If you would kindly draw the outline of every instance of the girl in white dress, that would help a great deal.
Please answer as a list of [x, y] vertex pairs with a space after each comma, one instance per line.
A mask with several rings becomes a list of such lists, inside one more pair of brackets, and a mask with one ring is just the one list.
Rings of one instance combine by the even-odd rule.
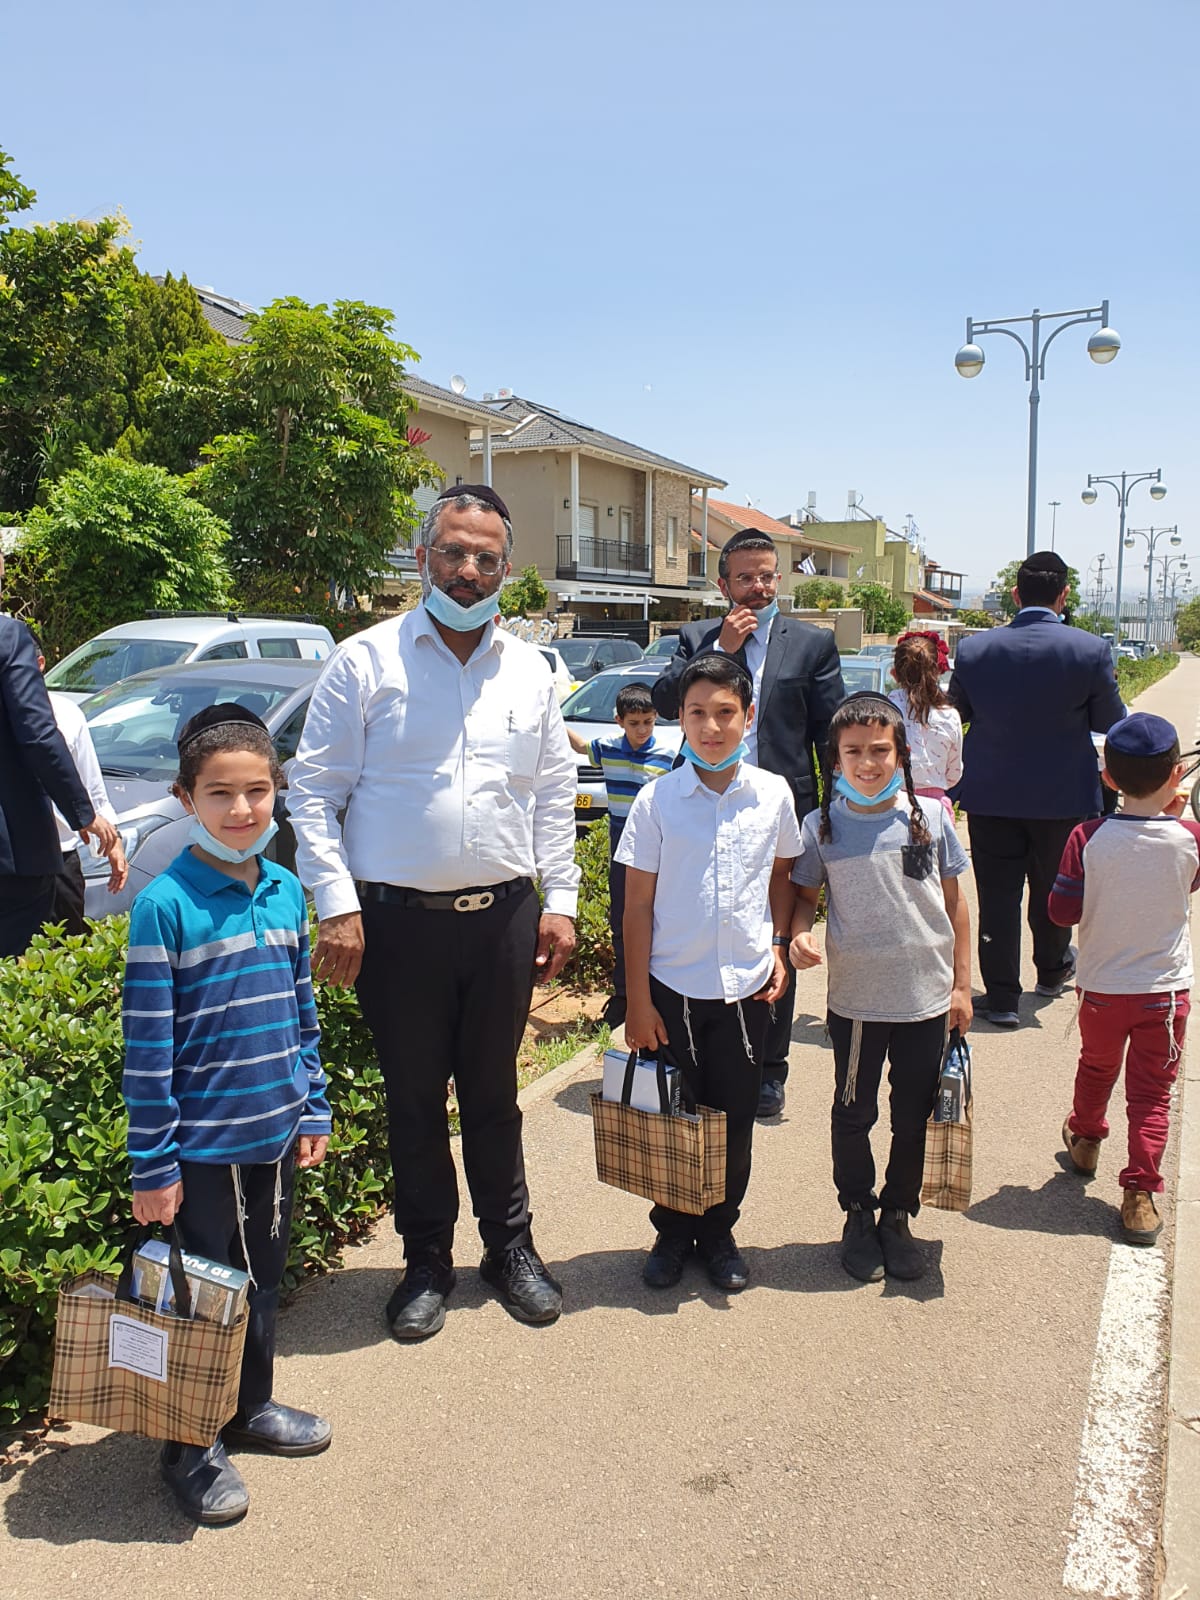
[[888, 696], [903, 714], [916, 794], [940, 800], [953, 818], [953, 806], [945, 792], [961, 780], [963, 734], [960, 716], [940, 687], [940, 677], [949, 666], [946, 643], [938, 633], [912, 631], [899, 636], [892, 673], [899, 687]]

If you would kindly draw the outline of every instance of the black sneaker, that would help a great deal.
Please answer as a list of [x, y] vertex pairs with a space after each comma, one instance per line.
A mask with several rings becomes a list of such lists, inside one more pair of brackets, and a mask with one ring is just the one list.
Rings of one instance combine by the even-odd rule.
[[409, 1260], [405, 1274], [388, 1301], [385, 1315], [392, 1335], [399, 1340], [423, 1339], [440, 1332], [445, 1320], [445, 1303], [457, 1281], [450, 1256], [428, 1250], [418, 1252]]
[[756, 1115], [757, 1119], [766, 1119], [782, 1114], [785, 1102], [785, 1086], [781, 1081], [764, 1077], [761, 1083]]
[[738, 1293], [747, 1286], [749, 1275], [747, 1264], [738, 1250], [732, 1232], [726, 1232], [710, 1242], [697, 1241], [697, 1253], [704, 1262], [711, 1282], [718, 1289], [726, 1293]]
[[926, 1264], [923, 1254], [911, 1235], [909, 1214], [901, 1209], [889, 1209], [881, 1212], [877, 1234], [887, 1275], [900, 1280], [916, 1280], [925, 1274]]
[[693, 1241], [689, 1236], [660, 1233], [644, 1264], [642, 1276], [644, 1283], [653, 1288], [668, 1288], [679, 1284], [686, 1263], [693, 1251]]
[[859, 1207], [848, 1210], [844, 1224], [840, 1254], [841, 1262], [848, 1274], [862, 1282], [877, 1282], [882, 1280], [885, 1268], [884, 1257], [876, 1229], [874, 1211]]
[[553, 1278], [530, 1240], [500, 1252], [487, 1251], [480, 1264], [480, 1274], [486, 1283], [495, 1288], [507, 1310], [518, 1320], [533, 1324], [546, 1324], [557, 1320], [562, 1308], [562, 1286]]

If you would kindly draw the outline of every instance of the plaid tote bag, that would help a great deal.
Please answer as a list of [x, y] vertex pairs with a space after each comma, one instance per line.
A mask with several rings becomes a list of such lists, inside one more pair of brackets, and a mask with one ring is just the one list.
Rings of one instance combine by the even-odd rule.
[[948, 1043], [933, 1114], [927, 1124], [921, 1202], [939, 1209], [966, 1211], [970, 1204], [972, 1185], [973, 1146], [973, 1096], [970, 1048], [955, 1029]]
[[726, 1150], [726, 1113], [696, 1104], [691, 1112], [672, 1113], [663, 1064], [659, 1061], [660, 1112], [642, 1111], [629, 1104], [636, 1053], [631, 1051], [620, 1101], [605, 1100], [599, 1093], [591, 1096], [598, 1180], [684, 1214], [699, 1215], [725, 1198]]
[[236, 1411], [242, 1358], [248, 1318], [245, 1309], [231, 1326], [190, 1318], [191, 1298], [177, 1240], [172, 1238], [169, 1267], [179, 1316], [163, 1315], [131, 1299], [132, 1258], [137, 1245], [130, 1243], [120, 1279], [91, 1269], [63, 1282], [59, 1291], [49, 1412], [52, 1417], [189, 1444], [210, 1446]]

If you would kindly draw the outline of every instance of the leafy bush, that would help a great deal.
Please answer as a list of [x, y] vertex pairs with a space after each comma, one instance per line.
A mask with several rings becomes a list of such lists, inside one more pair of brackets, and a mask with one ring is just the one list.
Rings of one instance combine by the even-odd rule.
[[793, 592], [794, 605], [802, 609], [816, 609], [831, 606], [844, 606], [848, 597], [845, 587], [834, 580], [816, 577], [811, 577], [795, 585]]
[[989, 613], [980, 609], [968, 609], [956, 611], [953, 619], [955, 623], [970, 628], [992, 628], [996, 623], [996, 618]]
[[1179, 657], [1173, 653], [1163, 653], [1143, 660], [1120, 659], [1117, 664], [1116, 673], [1119, 691], [1127, 705], [1142, 691], [1168, 674], [1177, 664]]
[[[59, 1280], [90, 1267], [111, 1270], [131, 1223], [129, 1162], [125, 1153], [126, 1118], [119, 1088], [124, 1054], [119, 1011], [128, 919], [118, 917], [94, 924], [90, 935], [58, 941], [39, 934], [22, 961], [0, 960], [0, 1427], [44, 1405], [48, 1390], [52, 1333]], [[291, 1286], [308, 1270], [335, 1266], [343, 1248], [368, 1228], [387, 1198], [387, 1120], [381, 1081], [369, 1035], [353, 994], [319, 985], [316, 990], [335, 1131], [324, 1166], [299, 1175], [286, 1283]]]
[[609, 823], [604, 817], [593, 824], [577, 840], [575, 858], [581, 869], [579, 905], [576, 923], [576, 950], [565, 975], [571, 981], [583, 986], [608, 987], [612, 981], [614, 954], [609, 917], [610, 908], [608, 882], [609, 856]]
[[532, 611], [544, 611], [548, 604], [550, 594], [535, 565], [524, 566], [518, 578], [513, 579], [502, 588], [498, 597], [501, 614], [505, 617], [525, 617]]

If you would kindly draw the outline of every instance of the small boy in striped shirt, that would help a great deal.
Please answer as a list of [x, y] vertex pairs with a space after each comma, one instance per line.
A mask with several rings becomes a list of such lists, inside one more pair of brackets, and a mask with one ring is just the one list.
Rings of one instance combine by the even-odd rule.
[[291, 1226], [294, 1170], [322, 1162], [332, 1128], [310, 972], [307, 909], [296, 876], [261, 856], [277, 829], [272, 810], [282, 775], [270, 737], [260, 718], [236, 703], [210, 706], [193, 716], [178, 739], [180, 774], [173, 790], [193, 818], [190, 846], [140, 893], [132, 907], [123, 1001], [126, 1054], [122, 1089], [129, 1116], [128, 1148], [133, 1168], [133, 1212], [138, 1223], [176, 1225], [184, 1250], [250, 1273], [248, 1320], [236, 1416], [211, 1448], [168, 1442], [162, 1451], [162, 1474], [184, 1511], [201, 1524], [227, 1523], [244, 1516], [250, 1498], [224, 1444], [249, 1446], [282, 1456], [315, 1455], [331, 1442], [329, 1422], [273, 1400], [275, 1321]]
[[656, 715], [648, 685], [636, 681], [620, 688], [615, 703], [615, 719], [622, 731], [622, 738], [585, 740], [568, 728], [568, 738], [574, 752], [588, 757], [603, 772], [608, 802], [610, 857], [609, 878], [611, 931], [614, 950], [614, 994], [605, 1010], [604, 1019], [613, 1029], [624, 1022], [626, 1011], [623, 926], [626, 868], [614, 859], [629, 812], [642, 786], [672, 769], [677, 755], [654, 738]]

